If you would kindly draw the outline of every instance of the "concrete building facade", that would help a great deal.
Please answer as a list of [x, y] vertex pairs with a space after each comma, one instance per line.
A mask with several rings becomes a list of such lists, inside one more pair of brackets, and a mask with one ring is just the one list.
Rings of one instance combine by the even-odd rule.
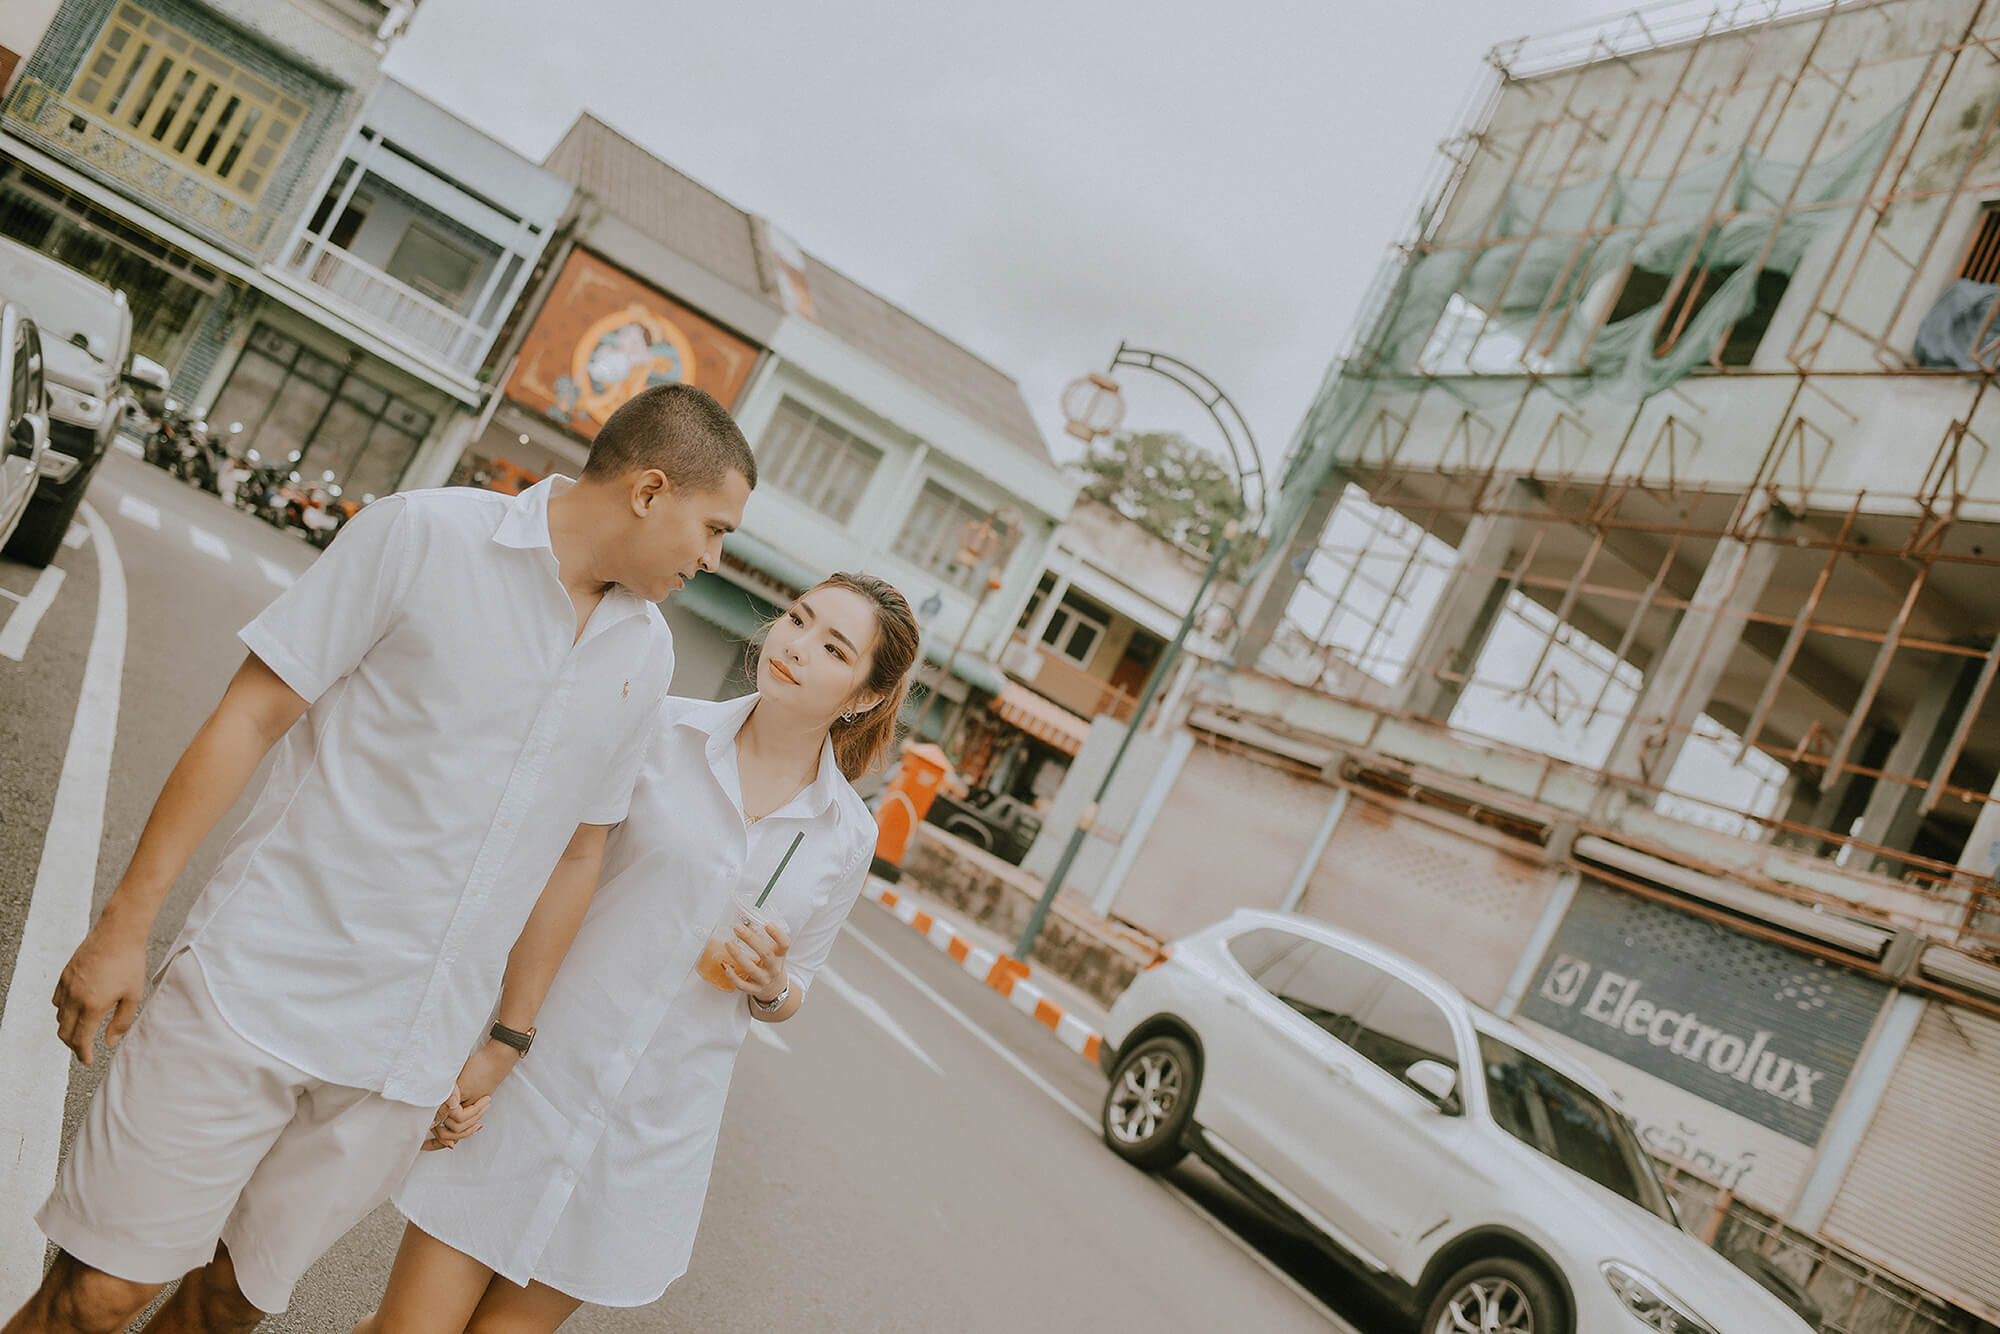
[[575, 190], [552, 245], [496, 355], [495, 396], [461, 454], [429, 461], [406, 485], [454, 481], [515, 489], [547, 473], [580, 468], [595, 430], [634, 391], [666, 379], [705, 387], [731, 408], [757, 453], [761, 476], [740, 530], [725, 541], [725, 569], [695, 581], [665, 607], [677, 638], [677, 693], [716, 697], [749, 689], [747, 642], [799, 590], [837, 569], [866, 569], [897, 583], [921, 615], [929, 668], [920, 675], [952, 702], [924, 717], [927, 735], [956, 724], [960, 708], [997, 697], [1008, 684], [996, 661], [1044, 566], [1046, 551], [1076, 492], [1051, 459], [1012, 379], [795, 244], [768, 221], [729, 203], [587, 113], [551, 152], [543, 167]]
[[1652, 1147], [1819, 1245], [1815, 1284], [1863, 1271], [1895, 1276], [1957, 1309], [1920, 1329], [2000, 1315], [2000, 790], [2000, 714], [1990, 694], [2000, 659], [2000, 461], [2000, 319], [2000, 5], [1974, 0], [1777, 3], [1750, 6], [1667, 5], [1603, 28], [1501, 48], [1420, 209], [1293, 442], [1269, 555], [1252, 580], [1233, 674], [1200, 684], [1186, 714], [1197, 755], [1168, 792], [1113, 910], [1171, 936], [1240, 903], [1297, 908], [1379, 936], [1566, 1047], [1608, 1079]]
[[15, 79], [0, 116], [0, 230], [126, 292], [135, 316], [135, 349], [170, 369], [176, 394], [244, 449], [279, 458], [295, 453], [302, 472], [331, 473], [357, 498], [393, 490], [434, 456], [455, 457], [483, 403], [486, 359], [569, 201], [570, 186], [380, 74], [380, 60], [415, 6], [358, 0], [292, 0], [280, 5], [221, 0], [63, 0], [48, 15]]

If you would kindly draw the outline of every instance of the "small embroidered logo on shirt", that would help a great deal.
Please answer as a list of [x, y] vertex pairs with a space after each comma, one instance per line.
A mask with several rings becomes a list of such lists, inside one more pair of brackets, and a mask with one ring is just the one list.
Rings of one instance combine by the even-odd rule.
[[628, 680], [624, 682], [624, 684], [621, 693], [621, 698], [625, 697], [629, 697], [630, 681]]

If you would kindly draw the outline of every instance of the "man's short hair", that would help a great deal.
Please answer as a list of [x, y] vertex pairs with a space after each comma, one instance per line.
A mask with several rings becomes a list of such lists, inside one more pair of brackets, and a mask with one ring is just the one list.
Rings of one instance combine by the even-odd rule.
[[654, 385], [635, 395], [614, 412], [594, 438], [583, 473], [584, 478], [611, 480], [645, 469], [659, 469], [676, 488], [709, 492], [721, 486], [730, 472], [740, 472], [753, 489], [757, 481], [756, 462], [749, 443], [728, 410], [709, 393], [691, 384]]

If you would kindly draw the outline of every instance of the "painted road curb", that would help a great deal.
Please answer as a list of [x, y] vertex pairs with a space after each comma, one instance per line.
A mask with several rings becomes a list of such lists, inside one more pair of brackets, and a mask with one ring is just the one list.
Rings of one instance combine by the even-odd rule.
[[1064, 1045], [1096, 1067], [1102, 1040], [1100, 1035], [1049, 997], [1045, 991], [1031, 981], [1032, 969], [1028, 964], [980, 946], [958, 934], [949, 921], [919, 907], [916, 902], [898, 893], [886, 882], [871, 876], [866, 882], [861, 896], [879, 905], [959, 963], [963, 969], [1006, 998], [1013, 1007], [1047, 1027]]

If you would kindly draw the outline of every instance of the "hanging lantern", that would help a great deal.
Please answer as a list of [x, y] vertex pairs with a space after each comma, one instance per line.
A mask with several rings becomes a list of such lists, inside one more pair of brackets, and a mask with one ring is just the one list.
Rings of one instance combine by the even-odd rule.
[[1068, 433], [1087, 443], [1118, 428], [1123, 418], [1124, 408], [1119, 385], [1106, 374], [1092, 373], [1073, 382], [1064, 389], [1061, 400]]

